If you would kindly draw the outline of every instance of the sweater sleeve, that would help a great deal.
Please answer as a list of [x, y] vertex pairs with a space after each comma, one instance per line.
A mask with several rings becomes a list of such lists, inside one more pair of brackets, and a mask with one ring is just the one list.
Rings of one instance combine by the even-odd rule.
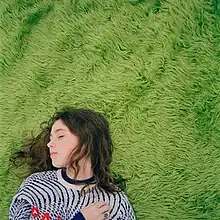
[[31, 215], [31, 206], [26, 200], [22, 199], [14, 199], [11, 204], [10, 206], [9, 213], [9, 220], [29, 220]]
[[72, 220], [86, 220], [82, 214], [81, 212], [78, 212], [74, 217]]

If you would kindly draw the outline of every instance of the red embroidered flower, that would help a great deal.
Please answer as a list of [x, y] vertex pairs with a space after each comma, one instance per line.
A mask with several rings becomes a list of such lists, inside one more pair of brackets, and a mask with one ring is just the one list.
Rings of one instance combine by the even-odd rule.
[[31, 210], [31, 213], [32, 217], [37, 218], [35, 217], [39, 217], [40, 213], [39, 209], [38, 208], [33, 206]]
[[41, 220], [50, 220], [50, 214], [49, 213], [45, 213], [42, 218]]
[[[39, 217], [40, 216], [40, 212], [38, 208], [34, 206], [33, 206], [31, 210], [31, 216], [35, 218]], [[44, 214], [41, 220], [50, 220], [50, 214], [48, 213], [44, 213]], [[57, 220], [61, 220], [61, 217], [59, 216], [58, 215]]]

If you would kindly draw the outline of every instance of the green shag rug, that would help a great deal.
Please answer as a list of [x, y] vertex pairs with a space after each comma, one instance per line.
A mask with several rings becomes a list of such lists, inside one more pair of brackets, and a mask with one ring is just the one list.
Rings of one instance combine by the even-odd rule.
[[220, 0], [214, 0], [59, 0], [1, 0], [0, 9], [0, 136], [0, 212], [1, 220], [8, 220], [8, 211], [11, 199], [23, 180], [22, 173], [27, 169], [23, 167], [12, 168], [9, 162], [9, 156], [22, 145], [23, 139], [33, 131], [37, 133], [40, 129], [39, 124], [50, 116], [56, 109], [66, 105], [91, 108], [104, 113], [110, 122], [115, 145], [114, 161], [111, 169], [127, 178], [127, 194], [134, 208], [138, 220], [205, 220], [220, 220]]

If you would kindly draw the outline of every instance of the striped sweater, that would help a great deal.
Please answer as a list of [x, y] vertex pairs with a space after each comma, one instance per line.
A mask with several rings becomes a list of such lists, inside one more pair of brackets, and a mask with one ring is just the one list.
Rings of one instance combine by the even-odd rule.
[[81, 209], [94, 202], [103, 201], [107, 203], [111, 206], [110, 213], [110, 220], [135, 220], [134, 212], [125, 194], [122, 192], [109, 193], [100, 188], [95, 185], [91, 185], [87, 190], [87, 193], [81, 193], [81, 186], [79, 186], [72, 184], [66, 180], [62, 174], [62, 170], [60, 168], [59, 170], [47, 171], [36, 173], [30, 176], [23, 182], [18, 191], [12, 200], [9, 212], [9, 220], [25, 220], [29, 219], [42, 220], [71, 220], [84, 219], [80, 212]]

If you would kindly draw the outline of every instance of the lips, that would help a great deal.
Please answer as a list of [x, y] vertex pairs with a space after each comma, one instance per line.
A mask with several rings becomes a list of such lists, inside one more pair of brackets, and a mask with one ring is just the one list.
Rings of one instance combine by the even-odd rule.
[[57, 152], [52, 152], [51, 151], [50, 156], [58, 154]]

